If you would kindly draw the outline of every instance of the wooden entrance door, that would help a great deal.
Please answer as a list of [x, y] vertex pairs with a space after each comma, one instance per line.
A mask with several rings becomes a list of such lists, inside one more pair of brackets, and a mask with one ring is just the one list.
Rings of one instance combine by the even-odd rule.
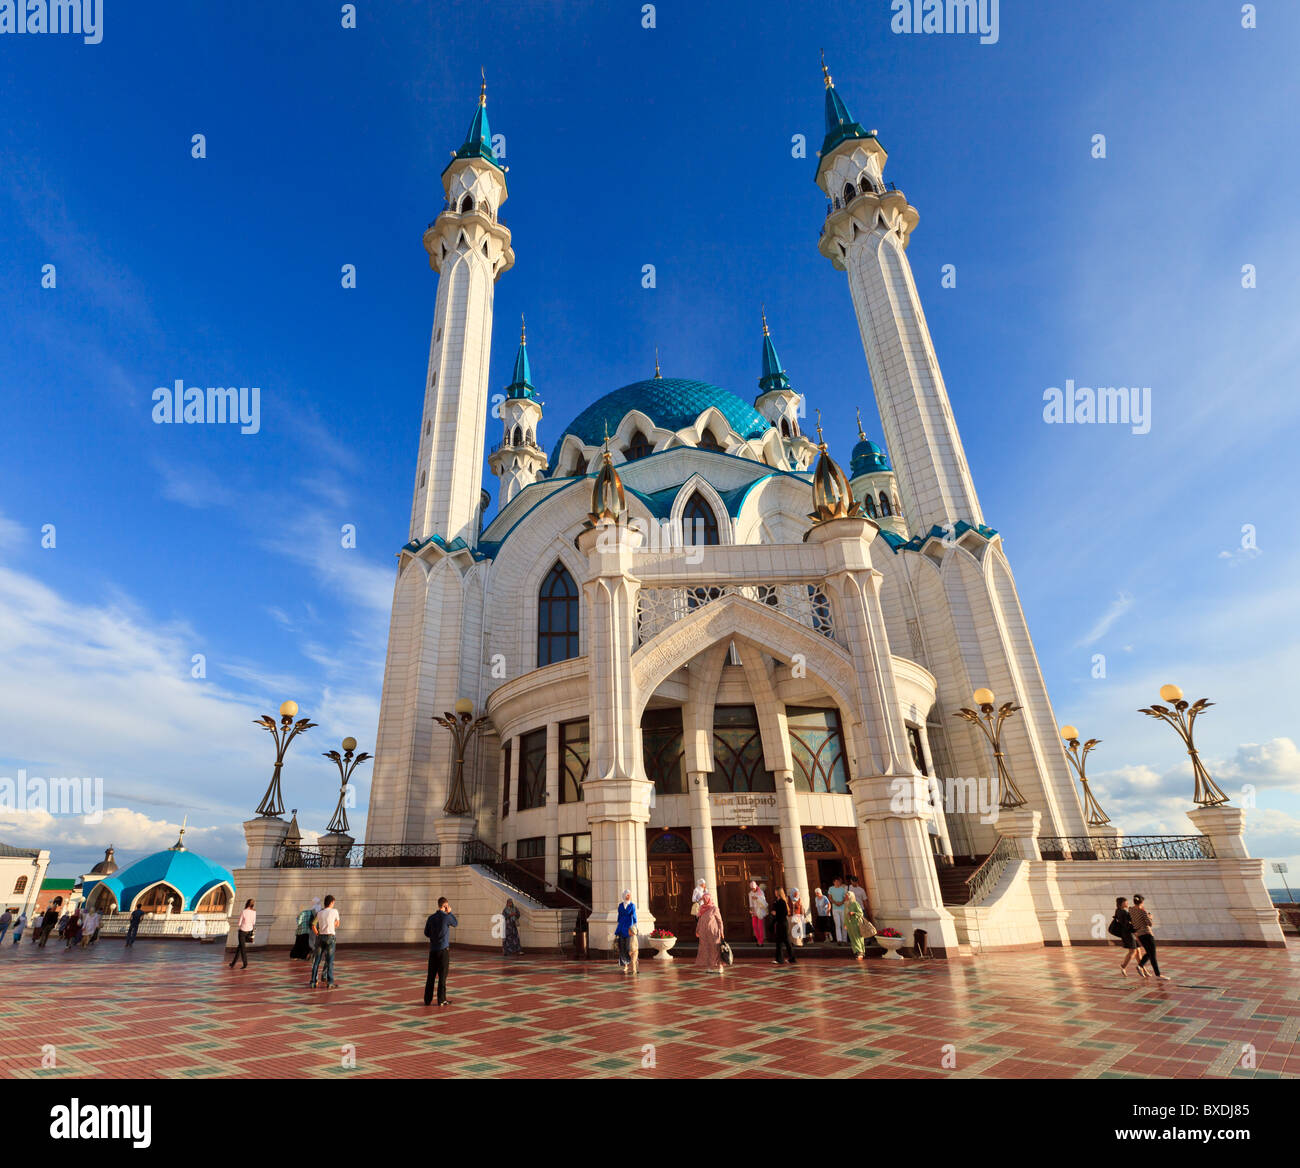
[[691, 856], [652, 857], [649, 861], [650, 910], [658, 927], [669, 929], [680, 937], [689, 938], [694, 936], [694, 919], [690, 913], [693, 866]]
[[[728, 939], [732, 941], [753, 941], [748, 900], [749, 882], [756, 881], [770, 902], [783, 876], [779, 855], [774, 854], [775, 842], [771, 828], [757, 827], [739, 835], [732, 829], [715, 829], [715, 861], [718, 883], [718, 899]], [[748, 850], [739, 850], [742, 845]]]

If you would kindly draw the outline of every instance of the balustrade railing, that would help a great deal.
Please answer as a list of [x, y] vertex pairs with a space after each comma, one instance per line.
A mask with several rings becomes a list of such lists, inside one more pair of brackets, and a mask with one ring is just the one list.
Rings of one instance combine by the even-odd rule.
[[977, 869], [965, 882], [968, 891], [967, 904], [975, 905], [984, 898], [996, 885], [1010, 862], [1019, 857], [1019, 852], [1013, 841], [1005, 837], [1000, 837], [994, 848]]
[[478, 839], [465, 841], [462, 847], [461, 863], [486, 867], [502, 883], [548, 907], [574, 907], [589, 913], [592, 906], [566, 890], [545, 880], [518, 864], [503, 857], [489, 845]]
[[1201, 835], [1180, 836], [1132, 835], [1113, 839], [1097, 836], [1038, 837], [1039, 852], [1044, 860], [1061, 861], [1115, 860], [1194, 860], [1215, 858], [1214, 846], [1208, 837]]
[[377, 867], [439, 867], [441, 860], [441, 847], [439, 843], [361, 844], [344, 849], [328, 843], [313, 845], [285, 844], [277, 849], [274, 866], [278, 868], [311, 869]]
[[643, 643], [695, 611], [727, 595], [739, 595], [768, 606], [829, 639], [837, 640], [830, 599], [819, 583], [795, 583], [791, 584], [734, 584], [660, 588], [644, 588], [639, 592], [637, 615], [638, 642]]

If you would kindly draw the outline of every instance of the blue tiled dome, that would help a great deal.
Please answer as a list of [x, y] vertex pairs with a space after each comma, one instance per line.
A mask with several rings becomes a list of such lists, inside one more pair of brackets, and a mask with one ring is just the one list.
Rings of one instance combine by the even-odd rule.
[[863, 438], [853, 449], [850, 468], [851, 477], [882, 471], [891, 471], [892, 467], [887, 456], [875, 442]]
[[730, 391], [705, 382], [672, 378], [652, 378], [620, 388], [597, 400], [580, 413], [564, 431], [551, 456], [551, 466], [556, 465], [564, 435], [573, 434], [586, 445], [599, 445], [607, 432], [613, 434], [626, 414], [634, 408], [647, 415], [657, 427], [674, 431], [691, 426], [706, 409], [714, 406], [723, 414], [731, 428], [744, 439], [760, 438], [771, 424], [749, 404]]
[[205, 893], [223, 882], [229, 885], [233, 893], [235, 882], [229, 870], [188, 850], [174, 848], [152, 854], [107, 877], [102, 883], [113, 892], [120, 910], [128, 912], [140, 894], [161, 881], [176, 889], [182, 900], [176, 911], [191, 911]]

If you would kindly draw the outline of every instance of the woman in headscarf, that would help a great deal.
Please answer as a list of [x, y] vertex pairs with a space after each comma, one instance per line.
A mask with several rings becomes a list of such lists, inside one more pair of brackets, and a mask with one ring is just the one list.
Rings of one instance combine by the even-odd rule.
[[311, 925], [321, 904], [317, 897], [311, 906], [300, 911], [296, 919], [294, 944], [289, 955], [291, 959], [297, 959], [308, 960], [311, 955], [311, 946], [312, 938]]
[[766, 898], [756, 881], [750, 880], [748, 899], [751, 916], [751, 923], [754, 937], [760, 948], [764, 943], [764, 925], [768, 912], [768, 906]]
[[618, 919], [615, 932], [620, 968], [623, 973], [633, 966], [631, 951], [637, 918], [635, 905], [630, 890], [625, 889], [618, 907]]
[[846, 897], [844, 913], [845, 927], [855, 960], [863, 960], [865, 952], [865, 941], [877, 934], [874, 925], [866, 919], [863, 908], [851, 888], [846, 893]]
[[691, 915], [698, 918], [703, 898], [707, 891], [706, 881], [703, 879], [699, 879], [692, 893]]
[[507, 957], [520, 955], [522, 950], [518, 924], [521, 914], [519, 909], [515, 906], [512, 898], [508, 898], [502, 911], [502, 915], [504, 923], [503, 946], [503, 955]]
[[791, 888], [789, 897], [790, 909], [790, 938], [793, 945], [802, 948], [804, 933], [804, 918], [805, 912], [798, 888]]
[[696, 934], [698, 941], [697, 966], [710, 971], [722, 972], [724, 967], [719, 956], [720, 945], [724, 938], [724, 925], [718, 908], [714, 903], [712, 895], [706, 891], [702, 896], [696, 928]]

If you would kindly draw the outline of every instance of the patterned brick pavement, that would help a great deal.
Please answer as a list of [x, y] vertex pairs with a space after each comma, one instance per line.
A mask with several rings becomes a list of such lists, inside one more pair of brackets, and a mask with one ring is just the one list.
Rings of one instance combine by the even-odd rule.
[[[228, 971], [219, 948], [186, 942], [140, 942], [130, 951], [113, 939], [84, 952], [7, 943], [0, 947], [0, 1066], [7, 1077], [335, 1078], [340, 1077], [625, 1077], [1113, 1078], [1300, 1077], [1300, 950], [1164, 949], [1171, 983], [1119, 978], [1115, 952], [1098, 948], [1040, 951], [943, 963], [807, 961], [792, 969], [755, 961], [739, 963], [722, 976], [704, 974], [684, 960], [670, 965], [643, 959], [637, 976], [621, 975], [615, 965], [453, 953], [449, 1008], [425, 1010], [421, 1001], [425, 957], [421, 951], [339, 948], [338, 990], [308, 992], [306, 964], [288, 960], [284, 950], [259, 951], [247, 971]], [[42, 1068], [42, 1046], [52, 1046], [57, 1065]], [[1246, 1043], [1253, 1044], [1254, 1066], [1241, 1065]], [[355, 1046], [355, 1067], [344, 1067], [346, 1046]]]

